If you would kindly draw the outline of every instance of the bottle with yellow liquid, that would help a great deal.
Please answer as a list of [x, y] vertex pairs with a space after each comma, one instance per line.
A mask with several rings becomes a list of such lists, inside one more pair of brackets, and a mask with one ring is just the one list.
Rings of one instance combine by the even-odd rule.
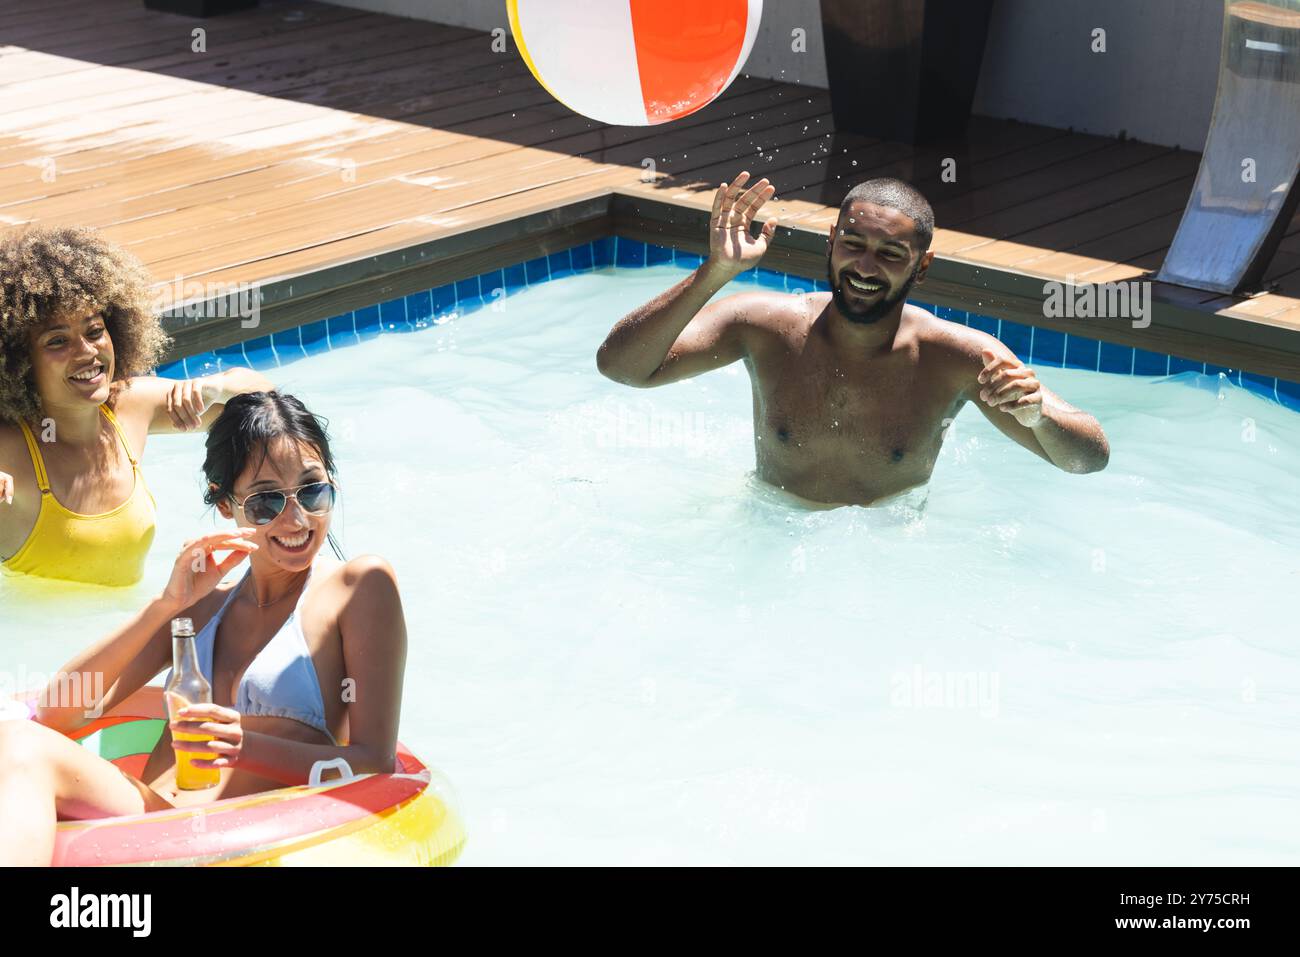
[[[173, 643], [173, 669], [171, 679], [165, 689], [165, 698], [170, 719], [175, 720], [180, 709], [192, 704], [210, 704], [212, 700], [210, 683], [203, 677], [198, 663], [192, 619], [176, 617], [171, 624]], [[195, 767], [191, 762], [195, 759], [211, 760], [217, 755], [210, 753], [176, 751], [176, 780], [178, 788], [185, 790], [200, 790], [219, 784], [220, 770], [216, 768]], [[213, 741], [213, 735], [172, 732], [175, 741]]]

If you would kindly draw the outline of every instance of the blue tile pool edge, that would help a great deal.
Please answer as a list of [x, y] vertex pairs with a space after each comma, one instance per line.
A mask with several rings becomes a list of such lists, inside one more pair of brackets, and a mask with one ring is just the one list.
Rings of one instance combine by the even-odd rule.
[[[420, 331], [474, 312], [520, 290], [568, 276], [610, 268], [625, 269], [671, 264], [693, 269], [703, 262], [701, 255], [621, 237], [604, 237], [563, 250], [332, 317], [208, 352], [187, 356], [159, 367], [155, 372], [163, 377], [188, 378], [211, 374], [233, 364], [261, 370], [278, 367], [320, 352], [342, 348], [379, 335]], [[1161, 377], [1188, 371], [1223, 375], [1234, 384], [1292, 410], [1300, 412], [1300, 383], [1088, 338], [913, 300], [939, 317], [985, 331], [1005, 343], [1027, 364], [1142, 377]], [[757, 267], [737, 277], [732, 283], [786, 292], [829, 292], [829, 283]]]

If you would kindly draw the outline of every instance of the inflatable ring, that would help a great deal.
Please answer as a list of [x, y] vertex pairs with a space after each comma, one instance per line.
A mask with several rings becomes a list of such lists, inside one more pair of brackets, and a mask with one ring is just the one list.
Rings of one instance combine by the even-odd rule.
[[[450, 787], [399, 743], [397, 749], [398, 770], [390, 774], [365, 774], [312, 786], [295, 786], [189, 807], [121, 817], [59, 822], [53, 862], [56, 866], [154, 865], [283, 866], [438, 866], [451, 864], [462, 851], [466, 836], [459, 816], [449, 802]], [[166, 725], [162, 688], [147, 685], [110, 712], [70, 736], [128, 773], [139, 775]]]

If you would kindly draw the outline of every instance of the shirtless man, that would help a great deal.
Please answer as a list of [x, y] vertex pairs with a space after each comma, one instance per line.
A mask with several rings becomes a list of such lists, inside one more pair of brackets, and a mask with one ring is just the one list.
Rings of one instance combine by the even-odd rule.
[[749, 231], [755, 216], [776, 191], [765, 178], [745, 189], [749, 174], [744, 172], [717, 190], [711, 215], [709, 257], [693, 274], [618, 321], [597, 353], [598, 370], [613, 380], [636, 387], [654, 387], [694, 376], [743, 359], [751, 377], [757, 477], [805, 499], [824, 504], [875, 504], [929, 481], [947, 426], [969, 400], [1005, 435], [1065, 472], [1096, 472], [1108, 464], [1109, 446], [1098, 422], [1045, 388], [1002, 342], [987, 334], [940, 318], [905, 301], [913, 285], [921, 283], [932, 260], [933, 211], [922, 195], [901, 180], [869, 180], [850, 191], [829, 234], [828, 271], [831, 293], [792, 295], [765, 291], [745, 292], [708, 303], [731, 279], [759, 264], [775, 231], [776, 219], [769, 219], [757, 237]]

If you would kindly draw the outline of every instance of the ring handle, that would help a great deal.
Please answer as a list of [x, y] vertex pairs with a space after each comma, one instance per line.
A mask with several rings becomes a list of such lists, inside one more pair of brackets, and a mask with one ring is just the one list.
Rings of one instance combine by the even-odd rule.
[[330, 769], [338, 770], [341, 774], [337, 781], [346, 781], [355, 777], [346, 759], [340, 757], [332, 759], [316, 761], [310, 770], [308, 785], [312, 787], [320, 786], [323, 772]]

